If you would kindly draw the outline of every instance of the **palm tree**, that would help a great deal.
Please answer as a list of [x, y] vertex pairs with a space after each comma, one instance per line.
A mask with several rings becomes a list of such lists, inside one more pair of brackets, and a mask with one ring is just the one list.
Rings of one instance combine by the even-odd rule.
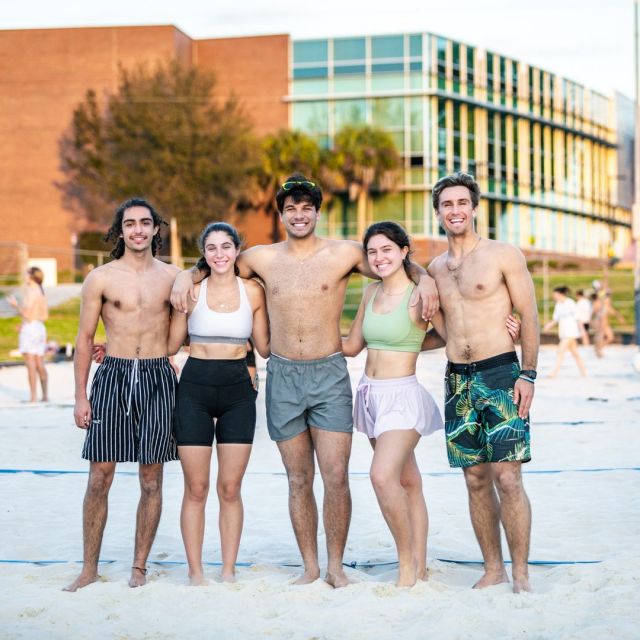
[[357, 201], [357, 229], [358, 237], [362, 237], [366, 224], [366, 215], [368, 200], [373, 187], [380, 191], [386, 191], [394, 188], [402, 164], [402, 160], [390, 135], [383, 130], [369, 126], [358, 127], [345, 126], [336, 134], [333, 152], [332, 167], [337, 177], [336, 186], [346, 192], [350, 201]]
[[262, 155], [258, 181], [260, 190], [257, 205], [272, 216], [272, 242], [278, 242], [281, 238], [279, 215], [275, 202], [275, 195], [281, 183], [290, 175], [295, 172], [300, 172], [314, 180], [319, 180], [324, 164], [324, 154], [314, 139], [300, 131], [282, 130], [274, 134], [267, 135], [262, 142]]

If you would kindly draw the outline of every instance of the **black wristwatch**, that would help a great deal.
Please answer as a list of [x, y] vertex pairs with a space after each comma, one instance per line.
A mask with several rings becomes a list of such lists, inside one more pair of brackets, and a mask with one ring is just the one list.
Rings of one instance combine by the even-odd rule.
[[530, 379], [535, 380], [537, 376], [537, 371], [532, 369], [528, 370], [521, 370], [520, 373], [521, 376], [525, 376]]

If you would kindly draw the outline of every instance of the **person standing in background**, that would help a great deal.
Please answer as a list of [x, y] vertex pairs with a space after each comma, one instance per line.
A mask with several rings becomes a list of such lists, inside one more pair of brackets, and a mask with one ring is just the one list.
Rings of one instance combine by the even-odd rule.
[[30, 402], [37, 402], [37, 378], [39, 378], [42, 390], [42, 402], [48, 402], [48, 381], [46, 369], [44, 363], [44, 356], [46, 348], [46, 330], [44, 322], [48, 317], [48, 307], [42, 284], [44, 279], [43, 272], [37, 267], [31, 267], [27, 272], [26, 292], [22, 303], [18, 303], [14, 296], [7, 297], [7, 302], [14, 307], [23, 320], [19, 335], [19, 349], [23, 356], [27, 367], [30, 392]]
[[581, 339], [583, 346], [589, 346], [589, 332], [593, 307], [592, 303], [585, 295], [583, 289], [576, 290], [576, 308], [577, 318], [580, 325], [581, 333]]

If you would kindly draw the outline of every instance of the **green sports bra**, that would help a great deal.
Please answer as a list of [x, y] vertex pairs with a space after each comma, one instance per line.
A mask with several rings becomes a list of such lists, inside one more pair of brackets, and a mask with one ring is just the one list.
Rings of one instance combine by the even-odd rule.
[[408, 287], [400, 303], [390, 313], [380, 314], [373, 311], [373, 302], [381, 285], [377, 286], [366, 307], [362, 327], [363, 336], [368, 348], [382, 350], [409, 352], [419, 353], [426, 331], [416, 326], [412, 321], [409, 314], [408, 302], [415, 286], [412, 282]]

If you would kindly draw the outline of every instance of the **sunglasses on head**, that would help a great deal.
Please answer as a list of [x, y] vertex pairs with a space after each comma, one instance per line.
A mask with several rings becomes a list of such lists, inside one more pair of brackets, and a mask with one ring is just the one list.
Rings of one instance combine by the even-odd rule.
[[303, 180], [301, 181], [289, 181], [285, 182], [281, 185], [283, 190], [287, 191], [292, 189], [297, 186], [302, 186], [310, 188], [315, 188], [317, 183], [307, 180]]

